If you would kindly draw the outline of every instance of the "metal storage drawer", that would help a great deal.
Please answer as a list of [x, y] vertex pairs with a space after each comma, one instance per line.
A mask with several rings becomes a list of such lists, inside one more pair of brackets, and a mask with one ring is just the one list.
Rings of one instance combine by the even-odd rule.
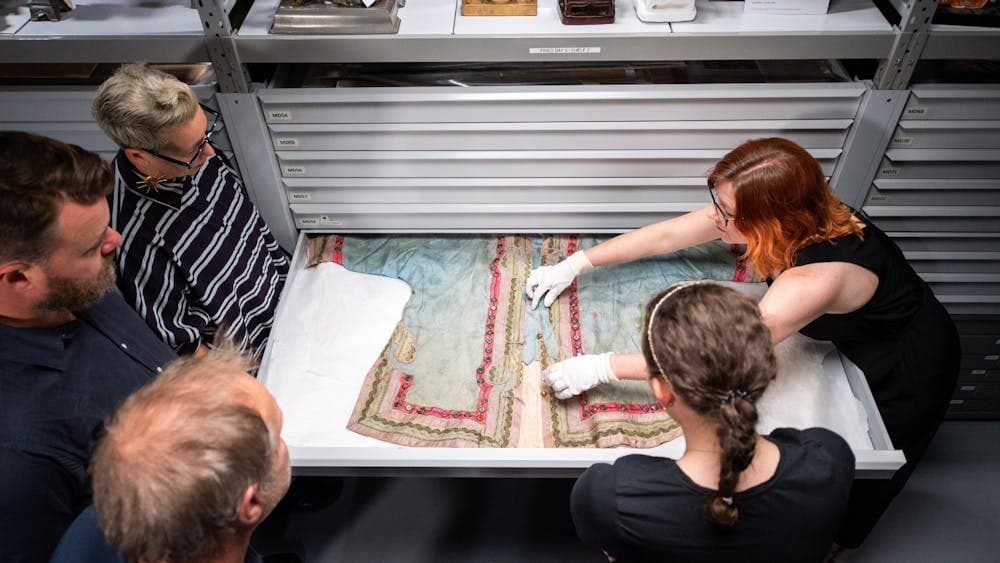
[[789, 138], [806, 147], [839, 149], [843, 146], [851, 120], [722, 121], [596, 122], [547, 122], [401, 123], [273, 124], [269, 127], [275, 149], [283, 150], [410, 150], [416, 147], [422, 150], [504, 150], [514, 146], [524, 150], [598, 150], [613, 147], [620, 149], [666, 149], [711, 148], [728, 150], [749, 138], [779, 135]]
[[[704, 174], [726, 152], [719, 150], [686, 150], [636, 151], [336, 151], [277, 151], [283, 177], [390, 177], [459, 178], [540, 177], [565, 177], [570, 170], [575, 177], [654, 177], [658, 175], [691, 177]], [[820, 149], [813, 152], [823, 166], [825, 174], [830, 174], [840, 149]]]
[[930, 232], [953, 233], [996, 233], [1000, 224], [1000, 206], [936, 206], [866, 206], [864, 210], [884, 232]]
[[866, 205], [1000, 205], [1000, 179], [989, 178], [983, 179], [966, 179], [948, 178], [946, 179], [876, 179], [865, 201]]
[[928, 259], [938, 258], [945, 259], [953, 258], [957, 259], [980, 260], [1000, 259], [1000, 232], [991, 233], [935, 232], [894, 232], [887, 233], [909, 257]]
[[[269, 89], [258, 93], [268, 124], [294, 123], [399, 123], [414, 122], [433, 123], [627, 121], [723, 120], [822, 119], [853, 119], [866, 88], [861, 83], [833, 83], [829, 84], [679, 85], [592, 87], [588, 86], [443, 88], [435, 87], [328, 89]], [[415, 108], [420, 116], [414, 119]]]
[[1000, 179], [1000, 150], [990, 149], [888, 149], [875, 178], [927, 179], [938, 178], [946, 179], [957, 178], [981, 178]]
[[[610, 462], [626, 454], [639, 452], [676, 457], [680, 455], [679, 444], [672, 442], [651, 450], [636, 450], [629, 448], [431, 448], [405, 447], [386, 443], [383, 447], [323, 447], [293, 446], [289, 448], [293, 468], [297, 474], [388, 475], [509, 476], [575, 476], [595, 462]], [[824, 363], [824, 371], [832, 377], [846, 377], [853, 393], [861, 402], [868, 417], [869, 435], [874, 448], [855, 450], [857, 477], [888, 478], [903, 464], [904, 458], [901, 451], [893, 450], [866, 381], [858, 368], [838, 354], [829, 354]], [[281, 378], [295, 377], [296, 374], [272, 373], [269, 369], [273, 344], [267, 350], [258, 378], [266, 385], [273, 385]], [[301, 234], [293, 258], [293, 265], [285, 288], [286, 294], [301, 269], [305, 256], [305, 234]], [[278, 305], [277, 322], [295, 321], [286, 311], [287, 294]], [[297, 415], [290, 409], [285, 411], [286, 419]]]
[[689, 203], [706, 204], [710, 201], [704, 177], [692, 178], [432, 178], [284, 178], [283, 182], [290, 202], [295, 203], [438, 203], [442, 204], [465, 203], [491, 203], [497, 201], [497, 193], [510, 202], [559, 203], [573, 202], [582, 203], [616, 202], [623, 203]]
[[[334, 229], [345, 232], [372, 231], [415, 232], [472, 232], [540, 232], [546, 230], [568, 232], [620, 232], [684, 213], [697, 207], [689, 204], [654, 204], [565, 203], [561, 204], [349, 204], [340, 205], [320, 204], [291, 205], [297, 226], [304, 229]], [[580, 229], [579, 225], [588, 225], [587, 229]]]
[[961, 359], [960, 365], [962, 369], [966, 369], [975, 370], [979, 369], [986, 370], [996, 370], [1000, 369], [1000, 354], [988, 353], [963, 353]]
[[1000, 121], [985, 120], [904, 120], [900, 121], [889, 144], [890, 148], [931, 149], [942, 148], [1000, 148]]
[[991, 274], [995, 280], [1000, 274], [1000, 259], [993, 258], [989, 260], [961, 260], [945, 258], [934, 258], [923, 260], [913, 256], [920, 253], [905, 253], [909, 262], [917, 273], [928, 279], [924, 274]]
[[973, 120], [990, 119], [1000, 115], [1000, 88], [994, 85], [917, 85], [912, 88], [910, 96], [903, 110], [903, 119], [928, 119]]

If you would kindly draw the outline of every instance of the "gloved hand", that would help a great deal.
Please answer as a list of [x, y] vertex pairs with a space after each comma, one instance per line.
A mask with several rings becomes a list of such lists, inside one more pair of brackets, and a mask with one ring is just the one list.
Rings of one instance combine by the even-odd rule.
[[544, 306], [549, 307], [563, 290], [571, 284], [576, 277], [594, 267], [584, 252], [580, 250], [564, 260], [553, 266], [542, 266], [532, 271], [526, 283], [525, 292], [528, 298], [532, 300], [530, 308], [535, 309], [539, 301], [544, 297]]
[[541, 374], [542, 381], [548, 384], [559, 399], [565, 399], [579, 394], [600, 384], [619, 380], [611, 369], [610, 360], [610, 352], [597, 355], [587, 354], [573, 357], [554, 364]]

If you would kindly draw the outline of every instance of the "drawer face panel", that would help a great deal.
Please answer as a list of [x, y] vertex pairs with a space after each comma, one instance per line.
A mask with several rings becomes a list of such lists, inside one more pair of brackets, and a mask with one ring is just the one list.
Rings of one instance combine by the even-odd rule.
[[[907, 258], [911, 265], [918, 274], [990, 274], [994, 277], [1000, 277], [1000, 260], [992, 260], [974, 261], [941, 259], [937, 260], [923, 260]], [[928, 279], [926, 275], [924, 279]]]
[[1000, 148], [1000, 121], [982, 120], [902, 120], [897, 127], [890, 142], [890, 148]]
[[562, 179], [544, 178], [432, 178], [285, 178], [283, 181], [291, 203], [369, 203], [375, 201], [402, 203], [433, 203], [437, 202], [490, 204], [496, 200], [497, 193], [512, 201], [532, 201], [536, 203], [594, 203], [609, 202], [632, 203], [673, 203], [706, 204], [710, 202], [704, 178], [644, 179], [601, 178]]
[[259, 95], [267, 123], [426, 123], [643, 121], [799, 119], [854, 119], [865, 87], [856, 83], [773, 85], [699, 85], [587, 87], [488, 87], [466, 88], [436, 87], [328, 89], [303, 90], [277, 89], [261, 91]]
[[[547, 209], [519, 209], [512, 210], [484, 205], [469, 205], [457, 210], [452, 206], [435, 206], [411, 205], [391, 207], [368, 204], [333, 206], [292, 206], [298, 228], [340, 231], [394, 231], [447, 232], [451, 231], [484, 232], [527, 232], [544, 230], [568, 232], [578, 232], [581, 219], [586, 220], [591, 229], [611, 232], [626, 230], [633, 224], [646, 224], [681, 214], [688, 209], [672, 211], [661, 206], [642, 206], [609, 208], [609, 204], [597, 204], [564, 208], [554, 205]], [[446, 222], [450, 227], [442, 228]]]
[[992, 85], [916, 85], [911, 90], [911, 94], [903, 111], [902, 119], [935, 120], [973, 120], [994, 119], [1000, 115], [1000, 89]]
[[1000, 84], [970, 85], [939, 84], [913, 86], [877, 171], [863, 208], [898, 243], [917, 272], [925, 279], [951, 314], [995, 314], [1000, 312], [1000, 185]]
[[[407, 151], [377, 152], [351, 151], [330, 152], [314, 151], [281, 151], [277, 152], [282, 174], [287, 177], [471, 178], [548, 177], [563, 178], [569, 169], [576, 175], [588, 177], [653, 177], [658, 174], [673, 177], [689, 177], [703, 175], [726, 152], [722, 151], [548, 151], [544, 153], [524, 151]], [[817, 155], [825, 173], [830, 174], [837, 155], [824, 153]]]
[[[967, 217], [955, 216], [896, 216], [889, 215], [877, 217], [876, 223], [884, 231], [960, 232], [977, 233], [993, 233], [997, 231], [998, 216], [971, 216]], [[877, 207], [866, 207], [865, 211], [874, 218]]]
[[[942, 179], [957, 178], [980, 179], [1000, 179], [1000, 161], [985, 159], [990, 155], [974, 154], [967, 161], [920, 160], [906, 160], [894, 159], [889, 156], [883, 159], [876, 175], [876, 179], [888, 178], [895, 179]], [[939, 155], [928, 155], [932, 158]], [[998, 156], [1000, 156], [1000, 151], [996, 151]], [[933, 153], [940, 151], [929, 151]]]
[[768, 121], [596, 122], [426, 123], [303, 124], [299, 125], [270, 124], [273, 146], [279, 150], [337, 151], [348, 150], [411, 150], [417, 146], [422, 150], [509, 150], [513, 147], [523, 150], [601, 150], [610, 147], [641, 150], [704, 148], [729, 150], [746, 139], [777, 135], [789, 138], [803, 146], [836, 149], [843, 147], [850, 120], [802, 120], [796, 121]]

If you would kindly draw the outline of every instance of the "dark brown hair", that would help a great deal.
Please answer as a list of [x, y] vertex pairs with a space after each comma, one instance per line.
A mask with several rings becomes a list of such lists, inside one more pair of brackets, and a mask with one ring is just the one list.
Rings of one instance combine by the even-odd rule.
[[804, 148], [782, 137], [747, 140], [720, 159], [708, 175], [708, 186], [713, 189], [721, 183], [730, 182], [734, 188], [735, 207], [733, 220], [737, 228], [748, 239], [746, 259], [759, 275], [767, 276], [793, 266], [795, 254], [806, 245], [850, 234], [861, 236], [861, 228], [852, 219], [852, 211], [832, 193], [819, 163]]
[[702, 282], [675, 285], [652, 299], [647, 308], [642, 348], [651, 376], [664, 378], [686, 405], [715, 424], [717, 438], [722, 451], [718, 491], [706, 501], [707, 518], [712, 522], [723, 527], [731, 526], [738, 518], [738, 505], [731, 500], [740, 474], [750, 465], [755, 451], [757, 414], [755, 403], [777, 373], [770, 332], [763, 323], [756, 302], [737, 291], [718, 284]]
[[19, 131], [0, 131], [0, 262], [17, 261], [36, 262], [44, 259], [52, 252], [55, 241], [54, 226], [62, 203], [66, 201], [89, 205], [106, 196], [113, 188], [113, 175], [110, 165], [98, 156], [79, 147], [46, 137]]

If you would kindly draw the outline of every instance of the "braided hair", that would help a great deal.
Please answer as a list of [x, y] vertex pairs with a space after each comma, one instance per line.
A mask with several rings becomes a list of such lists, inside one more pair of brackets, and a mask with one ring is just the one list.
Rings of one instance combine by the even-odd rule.
[[738, 520], [739, 510], [733, 496], [740, 474], [752, 463], [756, 445], [757, 400], [776, 375], [776, 364], [769, 330], [763, 323], [757, 305], [749, 297], [722, 285], [705, 282], [688, 282], [675, 285], [655, 297], [648, 305], [642, 347], [652, 377], [660, 377], [670, 383], [675, 393], [694, 411], [714, 423], [721, 453], [718, 491], [709, 496], [706, 502], [707, 519], [720, 527], [730, 527]]

